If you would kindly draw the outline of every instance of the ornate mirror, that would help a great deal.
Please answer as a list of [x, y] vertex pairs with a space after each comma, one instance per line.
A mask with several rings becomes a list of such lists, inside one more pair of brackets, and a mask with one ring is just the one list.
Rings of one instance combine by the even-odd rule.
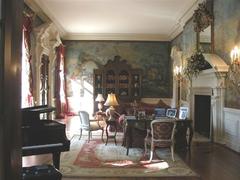
[[196, 49], [199, 50], [200, 50], [205, 53], [213, 53], [214, 49], [213, 42], [213, 13], [212, 15], [213, 9], [213, 1], [211, 0], [207, 0], [197, 6], [199, 8], [194, 11], [193, 19], [194, 25], [194, 31], [196, 32], [197, 40]]

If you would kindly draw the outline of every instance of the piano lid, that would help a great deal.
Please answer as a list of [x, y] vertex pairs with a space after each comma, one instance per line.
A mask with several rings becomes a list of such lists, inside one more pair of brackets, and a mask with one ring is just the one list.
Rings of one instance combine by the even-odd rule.
[[39, 105], [41, 106], [36, 106], [32, 107], [22, 108], [21, 113], [22, 111], [22, 126], [34, 125], [38, 123], [40, 120], [40, 114], [43, 113], [49, 113], [55, 110], [56, 108], [51, 106], [45, 105]]

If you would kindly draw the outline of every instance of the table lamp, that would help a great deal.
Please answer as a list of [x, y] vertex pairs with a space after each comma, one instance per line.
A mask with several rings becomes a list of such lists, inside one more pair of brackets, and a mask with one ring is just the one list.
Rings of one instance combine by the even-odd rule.
[[97, 103], [98, 101], [98, 108], [99, 112], [102, 112], [103, 105], [102, 102], [106, 99], [104, 99], [102, 94], [98, 94], [95, 100]]
[[105, 106], [109, 106], [109, 107], [106, 111], [106, 113], [109, 117], [110, 115], [109, 120], [114, 120], [114, 116], [113, 116], [115, 112], [114, 106], [115, 106], [119, 105], [116, 98], [115, 94], [111, 93], [110, 95], [109, 93], [106, 101], [104, 104]]

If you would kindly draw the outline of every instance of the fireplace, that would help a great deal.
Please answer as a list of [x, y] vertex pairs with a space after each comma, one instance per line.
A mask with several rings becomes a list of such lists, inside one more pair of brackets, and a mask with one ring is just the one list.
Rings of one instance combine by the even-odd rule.
[[199, 132], [209, 138], [214, 142], [223, 143], [224, 129], [224, 116], [223, 112], [224, 106], [225, 84], [225, 77], [228, 70], [228, 65], [218, 56], [214, 54], [204, 54], [205, 59], [207, 60], [212, 67], [211, 69], [204, 70], [200, 73], [198, 77], [193, 79], [192, 83], [192, 87], [190, 90], [190, 97], [189, 101], [190, 113], [190, 118], [193, 119], [193, 124], [195, 132]]
[[207, 95], [195, 95], [195, 105], [194, 110], [195, 114], [194, 115], [195, 125], [194, 130], [199, 134], [207, 138], [210, 138], [211, 130], [211, 118], [210, 120], [211, 114], [211, 96]]

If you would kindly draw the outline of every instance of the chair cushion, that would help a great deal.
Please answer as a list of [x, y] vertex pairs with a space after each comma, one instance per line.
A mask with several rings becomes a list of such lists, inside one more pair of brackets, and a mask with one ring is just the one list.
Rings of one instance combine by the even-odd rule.
[[90, 120], [90, 130], [92, 131], [102, 129], [101, 125], [100, 127], [98, 121], [93, 121], [91, 122]]
[[[161, 147], [170, 147], [172, 144], [172, 142], [170, 141], [154, 141], [154, 146]], [[147, 145], [151, 145], [152, 136], [151, 138], [151, 136], [149, 137], [144, 139], [144, 141], [145, 141]]]
[[153, 129], [154, 139], [169, 139], [171, 138], [172, 130], [174, 125], [175, 124], [166, 122], [164, 123], [154, 123], [153, 125]]
[[118, 119], [118, 123], [122, 126], [124, 122], [125, 118], [125, 114], [121, 114], [123, 115], [120, 115]]

